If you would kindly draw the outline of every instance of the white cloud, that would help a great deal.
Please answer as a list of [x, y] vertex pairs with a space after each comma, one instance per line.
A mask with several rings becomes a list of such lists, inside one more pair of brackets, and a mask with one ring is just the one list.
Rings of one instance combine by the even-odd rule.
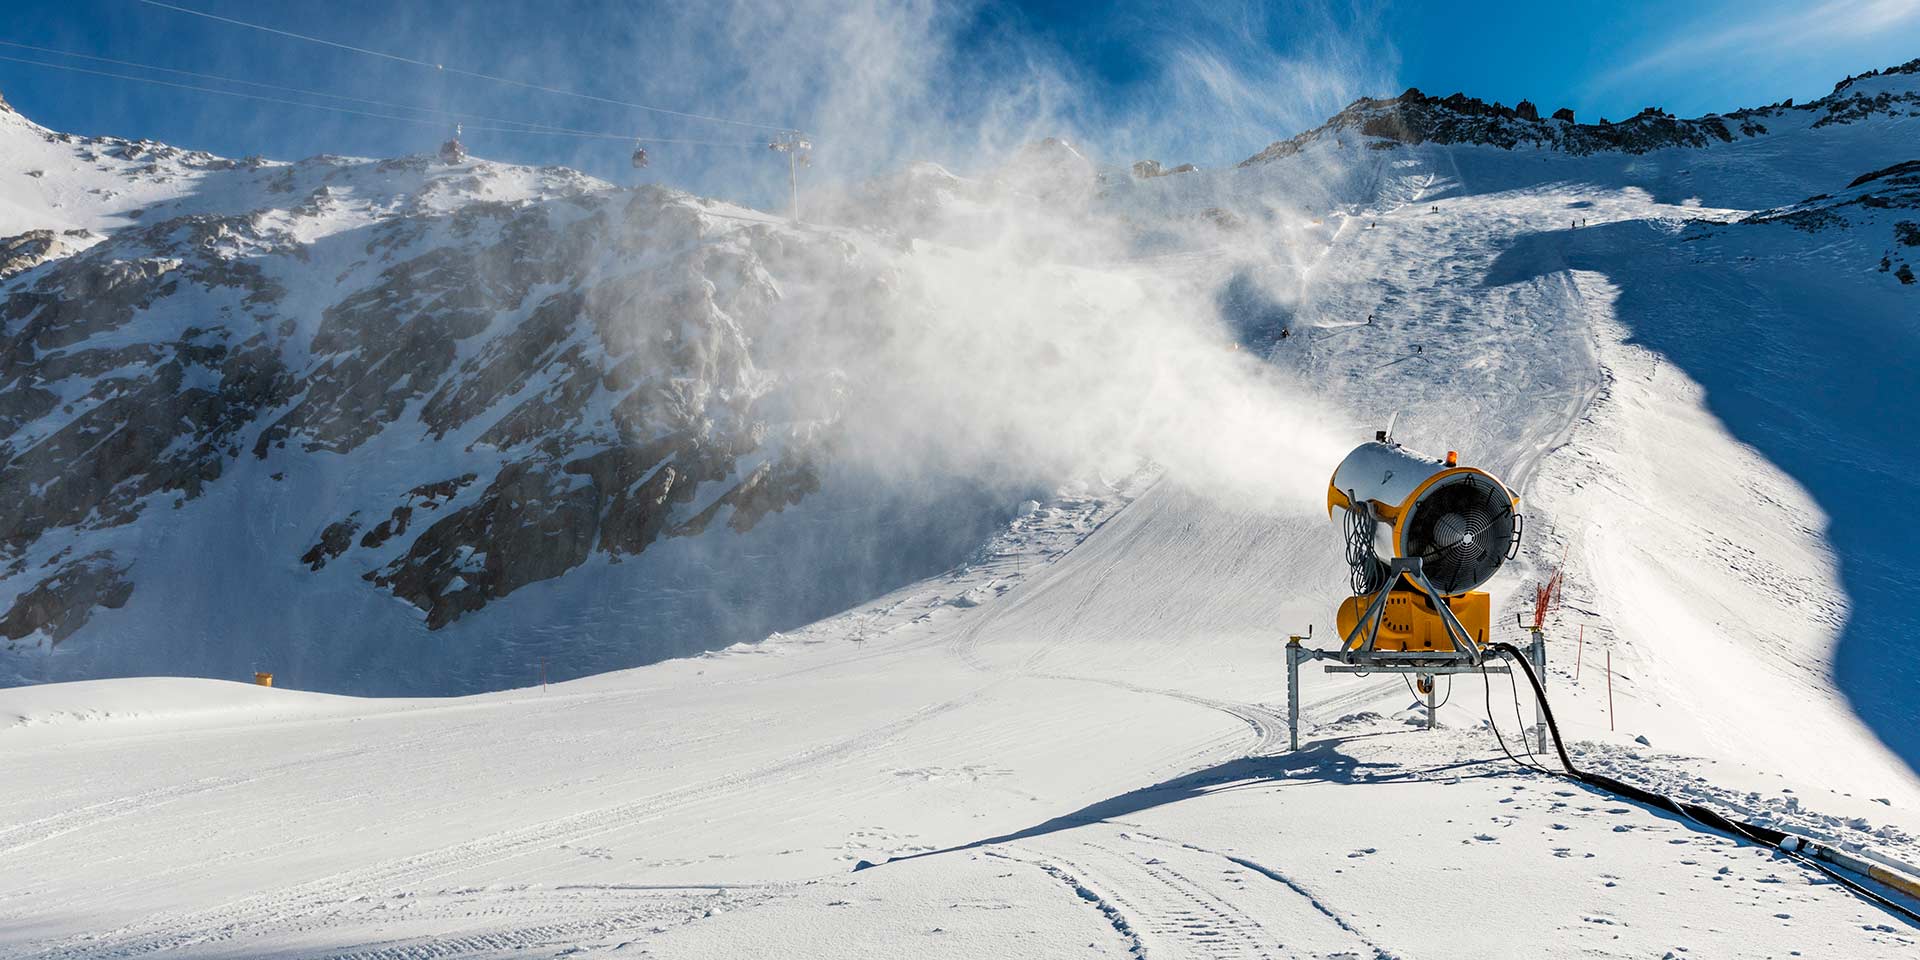
[[[1679, 24], [1672, 35], [1652, 50], [1595, 78], [1589, 85], [1594, 90], [1611, 89], [1648, 74], [1668, 73], [1703, 60], [1723, 60], [1735, 54], [1748, 64], [1761, 66], [1785, 57], [1818, 54], [1849, 43], [1875, 38], [1887, 31], [1920, 21], [1920, 0], [1832, 0], [1810, 8], [1797, 3], [1755, 14], [1756, 18], [1721, 27], [1696, 19]], [[1722, 7], [1713, 16], [1726, 18], [1731, 12]]]

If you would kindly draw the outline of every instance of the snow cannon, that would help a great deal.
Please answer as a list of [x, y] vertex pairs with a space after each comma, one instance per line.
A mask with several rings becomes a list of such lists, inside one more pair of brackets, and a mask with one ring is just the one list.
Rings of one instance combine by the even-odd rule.
[[1350, 661], [1390, 652], [1412, 660], [1466, 658], [1477, 665], [1490, 628], [1490, 596], [1478, 591], [1517, 550], [1523, 527], [1518, 498], [1501, 480], [1481, 468], [1459, 465], [1456, 452], [1437, 459], [1407, 449], [1381, 430], [1372, 441], [1355, 448], [1335, 469], [1327, 493], [1329, 516], [1342, 526], [1353, 594], [1338, 609], [1336, 619]]

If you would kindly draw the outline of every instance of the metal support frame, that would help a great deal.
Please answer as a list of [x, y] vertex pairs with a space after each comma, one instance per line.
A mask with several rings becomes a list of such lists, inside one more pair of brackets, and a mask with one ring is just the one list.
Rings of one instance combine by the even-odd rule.
[[[1299, 668], [1303, 662], [1321, 659], [1339, 661], [1324, 667], [1326, 673], [1411, 673], [1427, 678], [1427, 728], [1433, 729], [1437, 721], [1437, 675], [1475, 672], [1508, 673], [1508, 666], [1485, 664], [1485, 653], [1453, 613], [1444, 596], [1424, 575], [1422, 560], [1417, 557], [1391, 559], [1386, 579], [1337, 652], [1303, 647], [1300, 641], [1311, 638], [1312, 627], [1306, 636], [1290, 636], [1286, 651], [1288, 682], [1288, 719], [1291, 750], [1298, 750]], [[1375, 645], [1384, 617], [1388, 595], [1404, 579], [1434, 602], [1453, 649], [1427, 652], [1375, 650]], [[1544, 644], [1536, 634], [1533, 659], [1544, 675]], [[1537, 723], [1544, 748], [1545, 729], [1543, 717]]]
[[[1368, 674], [1373, 673], [1402, 674], [1416, 674], [1432, 676], [1471, 673], [1503, 674], [1511, 672], [1511, 668], [1501, 664], [1482, 663], [1478, 665], [1456, 662], [1449, 664], [1435, 662], [1419, 663], [1383, 663], [1361, 664], [1340, 662], [1326, 665], [1323, 669], [1326, 673]], [[1314, 660], [1344, 660], [1340, 652], [1303, 647], [1299, 642], [1304, 637], [1291, 637], [1286, 648], [1288, 680], [1288, 720], [1291, 749], [1298, 750], [1299, 690], [1299, 668], [1302, 663]], [[1437, 717], [1437, 706], [1430, 691], [1428, 705], [1429, 729], [1433, 726]]]
[[811, 152], [811, 140], [798, 131], [784, 131], [779, 138], [769, 144], [770, 149], [787, 154], [789, 161], [790, 189], [793, 221], [797, 224], [801, 219], [797, 187], [797, 167]]
[[[1531, 638], [1527, 650], [1528, 658], [1532, 663], [1543, 690], [1548, 679], [1546, 647], [1542, 623], [1537, 622], [1530, 624], [1525, 621], [1520, 613], [1515, 613], [1516, 624], [1529, 632]], [[1536, 702], [1536, 720], [1534, 732], [1539, 750], [1544, 753], [1549, 749], [1547, 724], [1542, 703]]]
[[[1387, 577], [1368, 607], [1343, 642], [1342, 659], [1351, 664], [1418, 662], [1449, 664], [1465, 661], [1477, 668], [1485, 658], [1483, 652], [1454, 614], [1442, 593], [1425, 578], [1421, 557], [1396, 557], [1390, 561]], [[1422, 653], [1399, 651], [1378, 655], [1374, 648], [1385, 612], [1388, 596], [1403, 578], [1420, 590], [1432, 601], [1447, 631], [1453, 651]], [[1364, 633], [1364, 642], [1358, 642]]]
[[[1543, 690], [1548, 678], [1546, 666], [1546, 646], [1542, 630], [1536, 625], [1531, 631], [1531, 641], [1528, 652]], [[1536, 715], [1535, 734], [1539, 752], [1546, 753], [1549, 749], [1548, 732], [1543, 703], [1536, 701]]]
[[[1288, 683], [1288, 715], [1290, 746], [1290, 751], [1297, 751], [1299, 747], [1298, 733], [1299, 699], [1299, 666], [1308, 651], [1300, 645], [1302, 640], [1311, 638], [1313, 630], [1310, 624], [1308, 634], [1304, 636], [1295, 635], [1290, 637], [1285, 651], [1286, 656]], [[1323, 652], [1314, 649], [1311, 653], [1317, 656]]]

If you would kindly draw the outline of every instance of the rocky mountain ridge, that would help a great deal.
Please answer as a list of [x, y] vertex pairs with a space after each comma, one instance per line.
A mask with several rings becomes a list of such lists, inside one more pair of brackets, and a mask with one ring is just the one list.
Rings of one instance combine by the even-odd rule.
[[1535, 105], [1525, 99], [1511, 107], [1456, 93], [1440, 98], [1411, 87], [1395, 98], [1359, 98], [1323, 125], [1272, 145], [1241, 162], [1242, 168], [1297, 154], [1305, 146], [1325, 139], [1357, 135], [1375, 150], [1426, 143], [1487, 145], [1509, 150], [1529, 148], [1581, 156], [1610, 150], [1636, 155], [1667, 148], [1698, 148], [1768, 135], [1771, 126], [1784, 122], [1815, 127], [1852, 122], [1873, 115], [1920, 116], [1920, 94], [1909, 84], [1886, 85], [1874, 82], [1920, 75], [1919, 58], [1900, 65], [1845, 79], [1829, 95], [1797, 106], [1791, 99], [1772, 105], [1683, 120], [1654, 105], [1621, 122], [1578, 123], [1572, 110], [1562, 108], [1543, 118]]

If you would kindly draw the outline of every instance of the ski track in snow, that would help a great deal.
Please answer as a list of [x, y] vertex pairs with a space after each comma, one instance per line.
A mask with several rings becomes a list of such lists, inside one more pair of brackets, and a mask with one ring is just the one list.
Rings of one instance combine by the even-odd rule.
[[755, 771], [674, 789], [639, 800], [543, 823], [524, 830], [490, 836], [370, 867], [343, 872], [312, 884], [282, 890], [189, 915], [156, 917], [138, 928], [116, 931], [101, 941], [43, 954], [50, 958], [134, 956], [249, 935], [261, 926], [286, 927], [288, 915], [310, 915], [370, 892], [418, 889], [456, 871], [489, 866], [534, 851], [575, 844], [643, 821], [722, 791], [749, 785], [763, 787], [777, 784], [781, 776], [808, 766], [835, 761], [894, 736], [924, 721], [959, 708], [977, 696], [978, 692], [923, 709], [899, 720], [831, 744], [810, 749]]

